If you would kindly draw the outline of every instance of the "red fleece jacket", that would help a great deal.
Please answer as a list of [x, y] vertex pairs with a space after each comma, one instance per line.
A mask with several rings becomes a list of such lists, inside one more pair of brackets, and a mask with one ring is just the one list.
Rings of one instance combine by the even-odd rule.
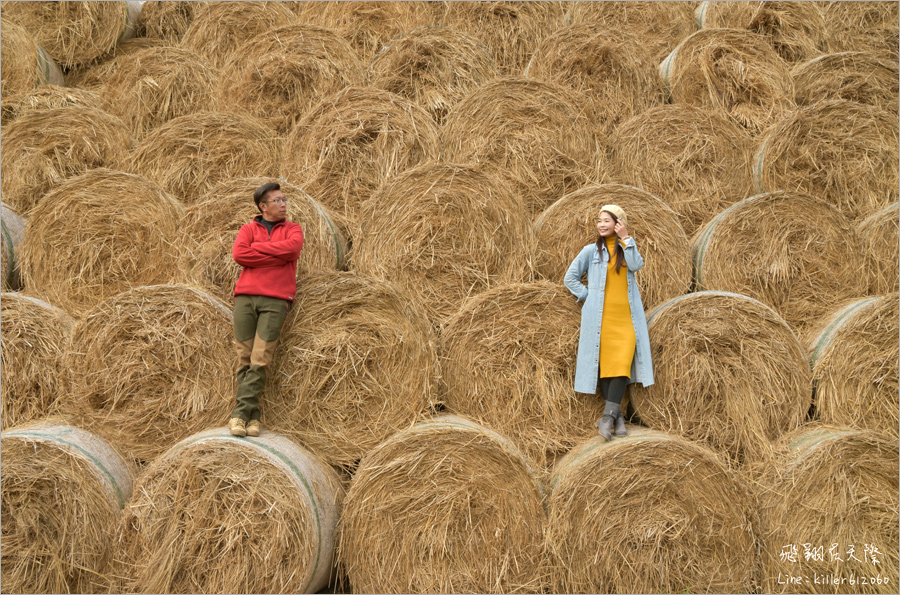
[[234, 295], [260, 295], [293, 301], [296, 293], [296, 274], [297, 264], [303, 244], [303, 231], [299, 224], [287, 221], [278, 222], [273, 228], [270, 236], [266, 227], [261, 222], [261, 216], [257, 216], [253, 222], [243, 225], [239, 231], [233, 247], [233, 260], [243, 267], [235, 288]]

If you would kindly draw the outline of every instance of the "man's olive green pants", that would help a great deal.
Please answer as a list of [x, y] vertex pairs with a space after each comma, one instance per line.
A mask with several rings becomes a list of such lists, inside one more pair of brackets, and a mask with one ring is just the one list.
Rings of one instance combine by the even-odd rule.
[[236, 397], [237, 404], [233, 410], [231, 417], [245, 420], [260, 419], [259, 398], [265, 386], [268, 370], [271, 365], [278, 340], [288, 312], [289, 301], [265, 296], [237, 295], [235, 301], [233, 316], [236, 347], [238, 357], [237, 372], [238, 387]]

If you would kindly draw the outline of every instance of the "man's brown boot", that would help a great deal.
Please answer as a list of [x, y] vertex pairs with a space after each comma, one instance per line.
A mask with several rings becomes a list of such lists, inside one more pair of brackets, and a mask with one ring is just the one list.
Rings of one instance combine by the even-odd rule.
[[229, 429], [231, 434], [235, 436], [243, 437], [247, 435], [246, 425], [244, 420], [240, 418], [231, 418], [229, 424]]
[[247, 422], [246, 428], [246, 432], [247, 436], [254, 437], [258, 437], [260, 434], [260, 420], [256, 419], [252, 419]]

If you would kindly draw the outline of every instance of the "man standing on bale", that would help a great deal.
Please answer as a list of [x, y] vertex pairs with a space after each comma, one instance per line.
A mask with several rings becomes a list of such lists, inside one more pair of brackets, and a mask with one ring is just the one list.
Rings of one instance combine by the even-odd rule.
[[303, 233], [300, 224], [286, 221], [287, 201], [278, 183], [263, 184], [254, 193], [254, 201], [261, 213], [239, 230], [233, 249], [233, 259], [243, 267], [235, 289], [234, 322], [235, 338], [238, 357], [236, 406], [231, 413], [230, 434], [237, 436], [259, 436], [260, 428], [259, 397], [265, 386], [267, 371], [273, 359], [274, 351], [290, 306], [295, 297], [297, 264], [303, 244]]

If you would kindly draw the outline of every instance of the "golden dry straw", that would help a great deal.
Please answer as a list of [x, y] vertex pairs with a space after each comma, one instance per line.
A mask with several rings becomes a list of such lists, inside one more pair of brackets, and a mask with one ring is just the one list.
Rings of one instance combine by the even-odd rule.
[[716, 1], [703, 1], [697, 8], [695, 15], [700, 28], [723, 28], [747, 30], [764, 36], [779, 56], [789, 63], [796, 63], [811, 59], [827, 51], [826, 42], [828, 35], [823, 14], [818, 2], [786, 1]]
[[517, 76], [523, 72], [538, 44], [546, 37], [565, 24], [565, 2], [552, 0], [540, 2], [493, 1], [489, 2], [470, 1], [444, 2], [443, 14], [438, 17], [438, 24], [478, 38], [488, 49], [501, 74]]
[[498, 71], [486, 47], [474, 37], [448, 28], [432, 26], [415, 28], [394, 39], [373, 59], [368, 68], [368, 85], [391, 92], [416, 102], [428, 111], [436, 124], [441, 124], [455, 105], [476, 88], [497, 77]]
[[900, 221], [898, 221], [898, 211], [900, 204], [894, 203], [868, 217], [856, 228], [864, 249], [867, 260], [865, 270], [866, 276], [869, 280], [869, 292], [876, 295], [882, 295], [900, 291], [900, 277], [897, 272], [900, 268]]
[[761, 591], [773, 593], [892, 593], [898, 589], [898, 556], [898, 448], [896, 438], [872, 432], [811, 423], [782, 438], [777, 445], [777, 458], [761, 468], [758, 489], [762, 575]]
[[506, 438], [485, 427], [456, 416], [439, 416], [400, 432], [367, 453], [352, 480], [344, 506], [340, 530], [339, 560], [354, 593], [540, 593], [545, 586], [542, 539], [546, 524], [541, 488], [526, 460]]
[[792, 74], [795, 86], [795, 97], [798, 105], [806, 106], [833, 99], [842, 99], [872, 105], [893, 113], [898, 112], [898, 104], [900, 71], [896, 58], [888, 59], [872, 52], [842, 52], [824, 55], [794, 67]]
[[868, 278], [859, 269], [865, 258], [864, 247], [854, 227], [840, 211], [820, 199], [797, 192], [771, 192], [751, 197], [725, 210], [697, 233], [693, 239], [695, 286], [700, 289], [729, 291], [750, 296], [772, 307], [799, 335], [836, 303], [866, 294]]
[[2, 416], [0, 420], [3, 430], [59, 413], [61, 400], [67, 398], [66, 373], [63, 361], [73, 322], [67, 313], [42, 301], [16, 293], [3, 293], [0, 302], [3, 323], [0, 327], [0, 358], [2, 362], [0, 369], [0, 392], [2, 403]]
[[656, 62], [663, 59], [685, 38], [695, 31], [693, 10], [694, 2], [666, 1], [613, 1], [591, 2], [571, 2], [567, 20], [572, 24], [585, 24], [600, 25], [612, 31], [627, 31], [639, 39], [641, 44], [650, 52], [652, 59]]
[[652, 310], [647, 319], [653, 358], [655, 384], [648, 387], [633, 385], [630, 391], [631, 402], [642, 422], [655, 429], [674, 433], [705, 444], [725, 455], [734, 463], [745, 464], [762, 459], [771, 453], [771, 441], [801, 425], [810, 409], [812, 381], [805, 350], [795, 334], [775, 311], [757, 300], [738, 294], [716, 291], [701, 291], [676, 298]]
[[156, 285], [135, 288], [102, 301], [76, 321], [65, 362], [69, 372], [70, 394], [65, 412], [79, 416], [79, 424], [103, 436], [133, 459], [144, 462], [149, 461], [174, 443], [198, 431], [216, 425], [226, 419], [233, 404], [235, 390], [232, 317], [230, 309], [222, 302], [195, 288], [177, 285]]
[[182, 37], [181, 46], [200, 55], [215, 67], [221, 69], [235, 53], [238, 47], [250, 39], [265, 36], [271, 28], [298, 22], [296, 15], [287, 7], [285, 2], [271, 1], [217, 1], [200, 3], [195, 7], [193, 19]]
[[829, 32], [828, 42], [831, 50], [835, 52], [850, 51], [871, 51], [885, 54], [897, 59], [900, 40], [900, 8], [896, 2], [880, 1], [853, 2], [833, 1], [825, 3], [824, 16]]
[[897, 439], [900, 422], [900, 384], [898, 366], [900, 358], [900, 298], [897, 293], [889, 295], [861, 299], [831, 310], [804, 336], [804, 343], [809, 352], [815, 389], [815, 418], [825, 423], [874, 430]]
[[432, 24], [432, 2], [414, 1], [397, 2], [391, 1], [313, 1], [296, 3], [300, 7], [297, 11], [301, 21], [318, 25], [332, 30], [350, 43], [359, 59], [367, 63], [386, 46], [399, 36], [412, 29]]
[[13, 280], [13, 272], [15, 263], [14, 252], [11, 247], [11, 242], [6, 231], [4, 226], [0, 240], [0, 269], [0, 287], [3, 290], [15, 290], [18, 284]]
[[395, 283], [423, 306], [433, 324], [438, 325], [457, 311], [466, 297], [503, 283], [527, 280], [531, 273], [535, 242], [530, 219], [520, 206], [510, 187], [500, 178], [491, 178], [473, 166], [430, 162], [393, 177], [362, 204], [354, 238], [353, 270]]
[[364, 67], [349, 44], [331, 30], [308, 25], [292, 24], [270, 29], [265, 35], [252, 38], [241, 45], [223, 69], [223, 75], [217, 91], [217, 100], [221, 108], [244, 111], [262, 120], [281, 135], [287, 135], [306, 112], [323, 98], [352, 85], [362, 85], [364, 78]]
[[64, 69], [84, 64], [108, 52], [121, 40], [134, 36], [134, 29], [140, 10], [140, 2], [105, 2], [89, 1], [73, 2], [5, 2], [3, 8], [4, 15], [24, 27], [38, 45], [45, 49]]
[[268, 388], [260, 402], [265, 424], [310, 448], [332, 465], [351, 468], [370, 450], [396, 432], [409, 426], [422, 416], [434, 403], [438, 373], [436, 340], [423, 310], [398, 286], [366, 276], [347, 272], [310, 274], [299, 279], [296, 301], [292, 307], [277, 350]]
[[859, 220], [898, 200], [900, 184], [900, 137], [896, 113], [849, 101], [834, 100], [821, 102], [798, 110], [775, 125], [765, 134], [753, 162], [754, 183], [757, 192], [780, 190], [803, 192], [822, 198], [839, 209], [845, 218]]
[[659, 72], [674, 102], [717, 111], [726, 114], [752, 134], [758, 134], [790, 112], [794, 107], [793, 98], [794, 92], [789, 66], [775, 51], [764, 36], [748, 31], [733, 29], [703, 29], [682, 41], [659, 66]]
[[697, 593], [752, 592], [758, 583], [759, 562], [756, 553], [756, 527], [751, 493], [743, 479], [735, 473], [719, 455], [707, 447], [670, 434], [642, 428], [631, 428], [628, 437], [605, 442], [598, 435], [578, 445], [556, 464], [551, 480], [551, 493], [548, 499], [548, 544], [552, 593]]
[[165, 47], [166, 43], [161, 40], [152, 38], [132, 38], [119, 43], [108, 53], [86, 64], [72, 69], [67, 72], [66, 83], [71, 86], [101, 94], [110, 77], [117, 71], [120, 60], [124, 57], [145, 49], [160, 47]]
[[752, 191], [750, 160], [752, 152], [750, 137], [742, 128], [721, 113], [687, 105], [666, 105], [647, 110], [624, 123], [614, 132], [609, 143], [614, 180], [639, 187], [658, 197], [676, 212], [680, 223], [689, 238], [698, 228], [730, 205], [750, 195]]
[[[231, 301], [241, 268], [233, 259], [232, 250], [239, 228], [260, 214], [252, 199], [255, 189], [272, 180], [271, 178], [238, 178], [220, 182], [210, 192], [206, 199], [185, 209], [185, 215], [177, 241], [180, 264], [192, 281], [204, 287], [215, 296], [227, 302]], [[306, 194], [302, 188], [286, 182], [279, 182], [288, 202], [288, 220], [299, 223], [303, 228], [304, 242], [297, 268], [297, 275], [302, 278], [315, 271], [327, 271], [343, 268], [348, 248], [346, 235], [329, 212]]]
[[2, 284], [2, 290], [16, 290], [21, 289], [20, 274], [20, 260], [19, 255], [20, 247], [25, 235], [26, 220], [4, 203], [0, 203], [2, 211], [2, 218], [0, 222], [2, 226], [2, 238], [0, 238], [0, 247], [2, 247], [2, 272], [0, 272], [0, 284]]
[[564, 27], [545, 38], [537, 48], [525, 72], [525, 77], [560, 84], [584, 94], [587, 99], [586, 112], [600, 135], [608, 136], [621, 122], [664, 102], [664, 89], [649, 52], [643, 44], [644, 40], [602, 25], [582, 24]]
[[223, 112], [200, 112], [172, 119], [146, 135], [125, 161], [128, 170], [154, 181], [186, 205], [194, 204], [208, 195], [214, 185], [224, 180], [252, 176], [275, 176], [280, 148], [272, 130], [259, 121], [249, 116]]
[[94, 107], [70, 105], [70, 106], [28, 112], [21, 115], [3, 129], [3, 149], [0, 155], [0, 167], [3, 171], [0, 187], [3, 197], [3, 201], [26, 217], [39, 204], [44, 195], [57, 188], [67, 179], [96, 168], [114, 166], [130, 149], [132, 139], [127, 127], [120, 119]]
[[176, 278], [177, 254], [172, 242], [181, 231], [178, 224], [183, 212], [180, 204], [154, 183], [137, 175], [99, 168], [66, 181], [48, 195], [32, 212], [22, 248], [22, 280], [29, 293], [77, 315], [104, 299], [136, 286], [170, 282]]
[[124, 593], [316, 593], [325, 587], [331, 574], [338, 519], [344, 492], [338, 475], [312, 452], [265, 429], [258, 438], [235, 438], [224, 427], [207, 430], [184, 439], [152, 463], [136, 481], [135, 495], [126, 507], [120, 527], [119, 570], [123, 580], [117, 585]]
[[530, 215], [535, 216], [566, 193], [573, 191], [598, 178], [602, 169], [602, 155], [590, 121], [586, 116], [584, 97], [562, 85], [520, 78], [504, 78], [483, 85], [456, 105], [443, 125], [444, 158], [449, 162], [481, 164], [491, 176], [505, 177], [512, 182], [514, 191]]
[[0, 440], [3, 463], [0, 473], [0, 499], [2, 503], [2, 536], [0, 575], [5, 593], [111, 593], [116, 528], [121, 510], [132, 491], [132, 471], [118, 453], [104, 441], [84, 430], [64, 425], [57, 419], [4, 431]]
[[532, 283], [516, 283], [499, 286], [472, 297], [443, 326], [441, 336], [442, 397], [448, 411], [472, 418], [507, 436], [535, 463], [546, 467], [555, 455], [563, 452], [596, 432], [594, 423], [602, 413], [602, 398], [573, 391], [576, 352], [579, 338], [579, 309], [570, 293], [558, 282], [541, 281]]
[[169, 44], [176, 45], [180, 42], [194, 18], [195, 14], [201, 3], [196, 1], [149, 1], [143, 2], [140, 15], [137, 22], [137, 37], [159, 39]]
[[282, 171], [287, 179], [301, 186], [318, 202], [336, 214], [350, 221], [357, 219], [361, 203], [392, 176], [439, 155], [440, 139], [437, 128], [426, 111], [412, 101], [382, 90], [371, 88], [350, 87], [332, 96], [325, 98], [308, 112], [287, 138], [283, 152]]
[[47, 109], [71, 106], [91, 107], [100, 109], [101, 105], [100, 97], [94, 93], [80, 89], [49, 84], [44, 84], [19, 94], [4, 98], [2, 102], [2, 126], [6, 126], [22, 113], [34, 110], [40, 111]]
[[41, 48], [37, 46], [29, 32], [6, 17], [0, 20], [0, 43], [2, 47], [0, 54], [2, 61], [0, 65], [0, 85], [2, 89], [0, 93], [4, 98], [31, 90], [38, 84], [50, 83], [61, 85], [65, 83], [64, 75], [52, 58]]
[[219, 73], [203, 59], [188, 50], [170, 47], [155, 47], [124, 55], [116, 61], [116, 67], [107, 80], [101, 93], [104, 110], [121, 118], [129, 127], [135, 139], [141, 139], [150, 131], [175, 118], [214, 109], [214, 92], [219, 82]]
[[641, 290], [641, 298], [645, 308], [650, 308], [689, 291], [692, 277], [690, 243], [679, 223], [676, 213], [656, 197], [638, 188], [617, 184], [589, 186], [568, 194], [549, 207], [536, 220], [534, 226], [538, 241], [537, 272], [548, 281], [561, 283], [570, 264], [584, 246], [596, 242], [599, 235], [596, 229], [596, 223], [603, 205], [614, 204], [621, 206], [628, 215], [628, 230], [636, 239], [639, 251], [644, 259], [644, 265], [637, 277]]

